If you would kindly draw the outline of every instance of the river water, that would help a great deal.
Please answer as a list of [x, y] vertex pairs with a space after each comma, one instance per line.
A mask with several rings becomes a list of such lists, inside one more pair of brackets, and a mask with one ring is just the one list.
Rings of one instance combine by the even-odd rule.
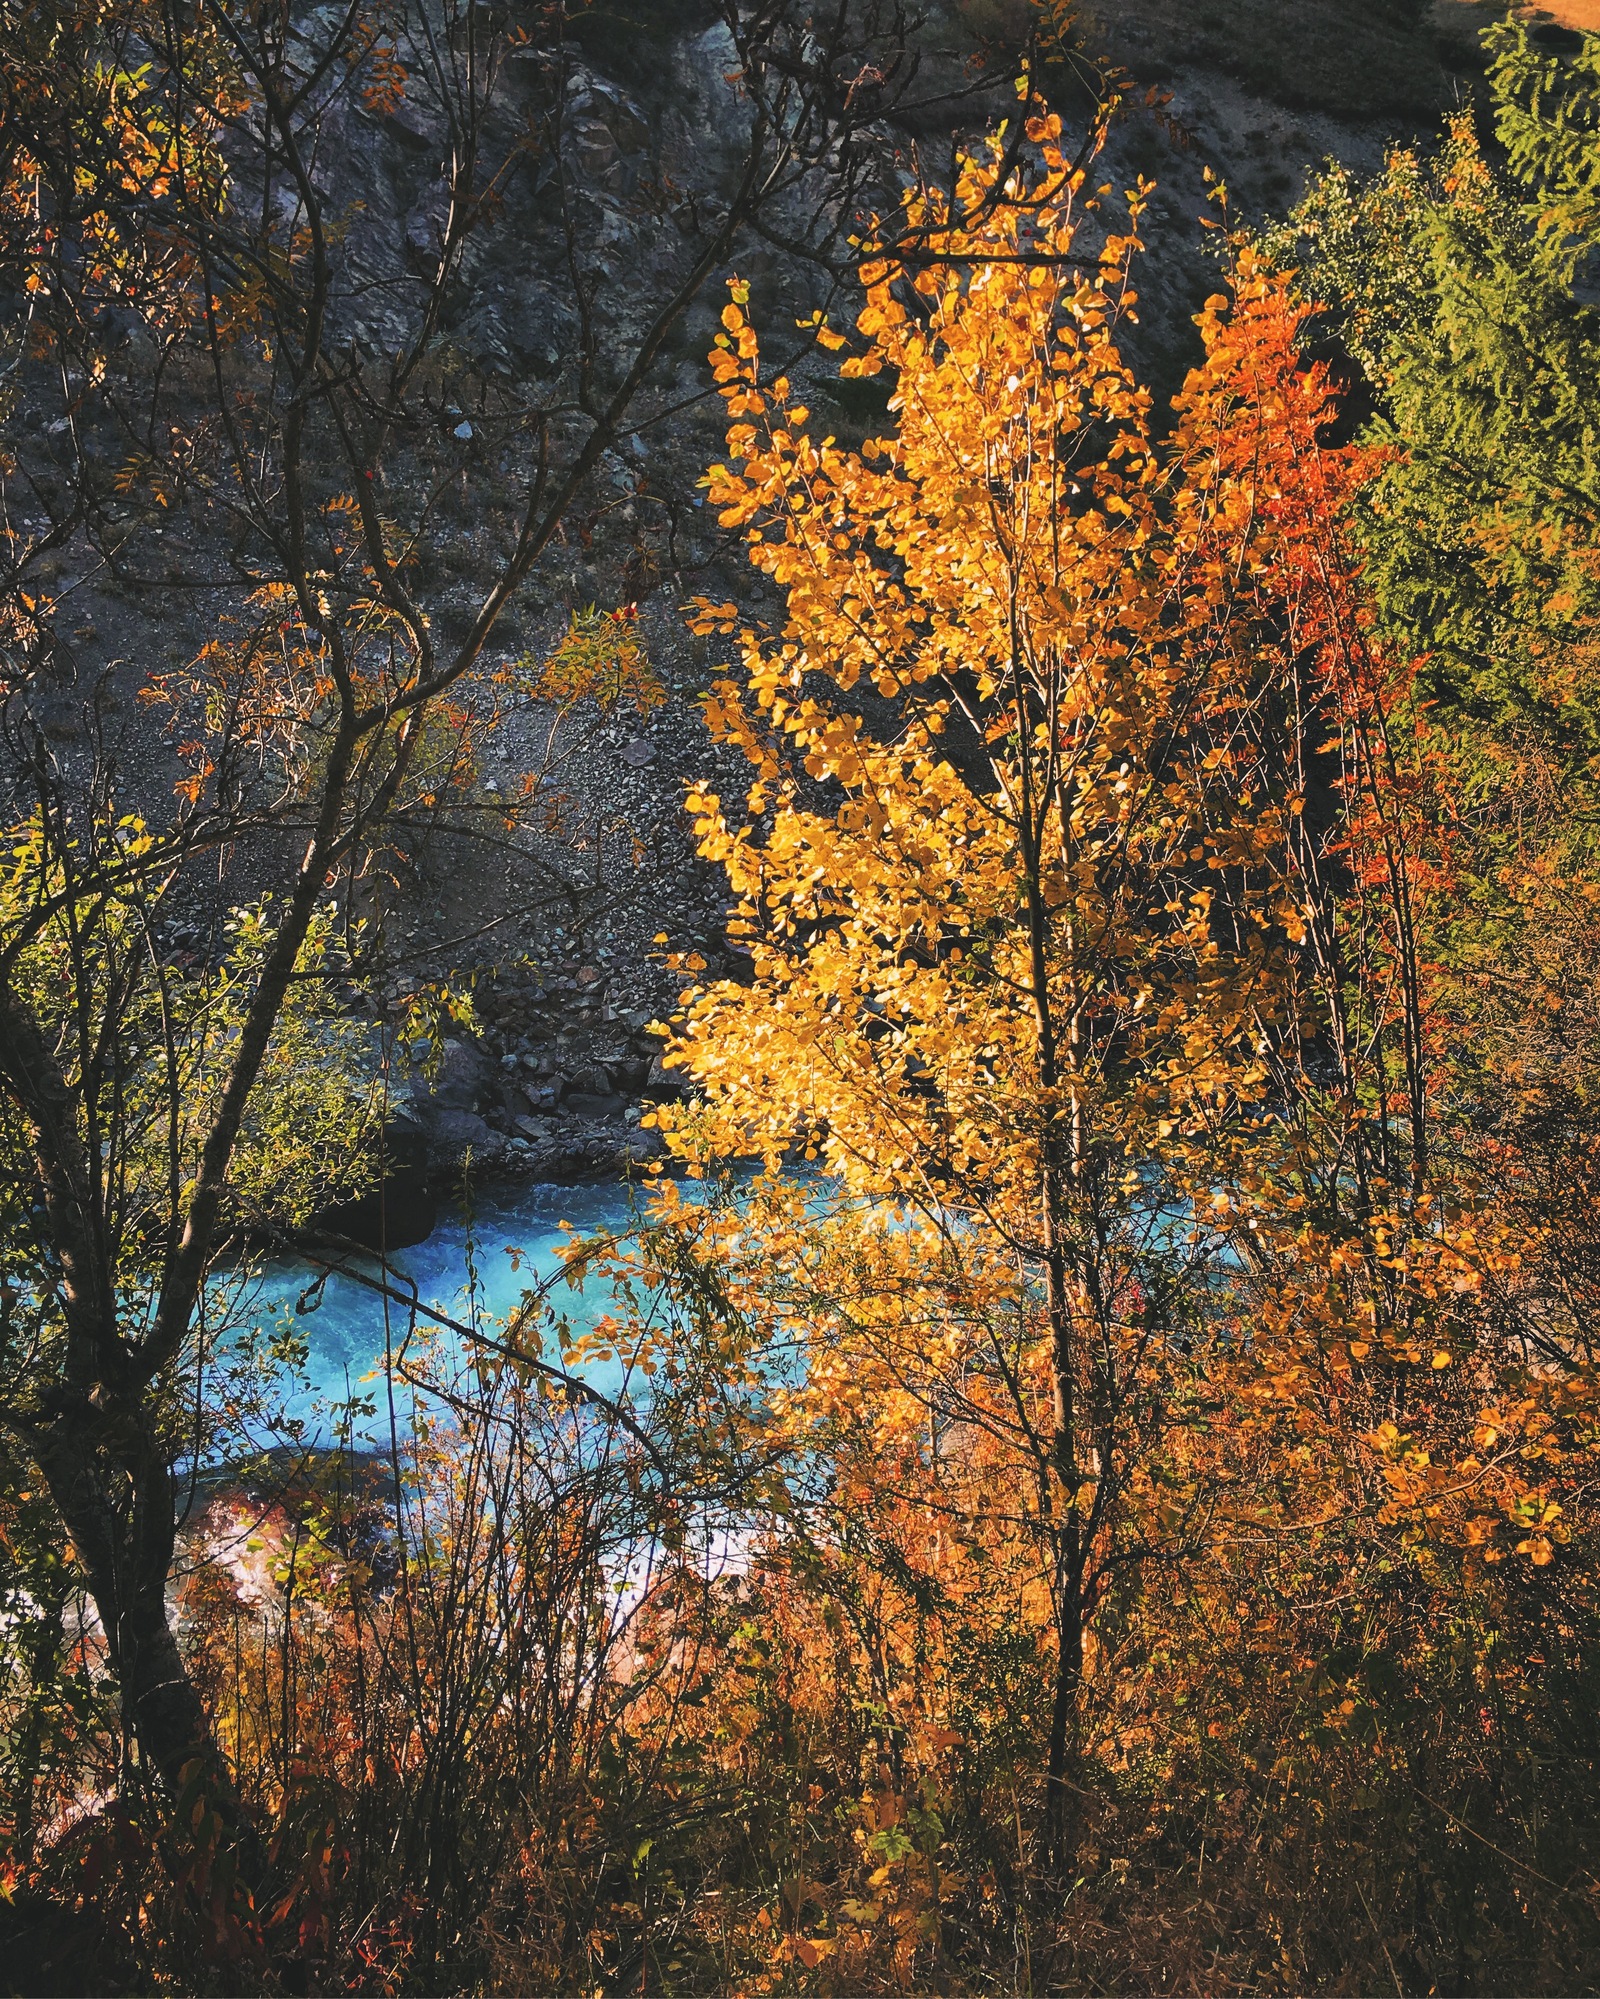
[[[234, 1349], [263, 1353], [290, 1337], [303, 1344], [304, 1360], [262, 1368], [263, 1393], [280, 1423], [298, 1426], [304, 1443], [331, 1442], [340, 1408], [356, 1395], [376, 1402], [374, 1417], [355, 1422], [355, 1442], [378, 1445], [387, 1420], [381, 1385], [385, 1359], [408, 1332], [409, 1311], [354, 1275], [321, 1273], [305, 1263], [286, 1261], [262, 1265], [226, 1303]], [[562, 1271], [561, 1247], [578, 1234], [627, 1226], [635, 1211], [633, 1190], [615, 1183], [590, 1186], [532, 1185], [485, 1195], [470, 1212], [449, 1212], [423, 1244], [392, 1254], [390, 1289], [415, 1291], [422, 1305], [492, 1335], [528, 1292]], [[549, 1301], [578, 1334], [603, 1314], [612, 1301], [607, 1287], [594, 1284], [575, 1291], [560, 1283]], [[612, 1370], [590, 1367], [584, 1371], [602, 1391]], [[371, 1279], [381, 1275], [375, 1262], [355, 1266]], [[426, 1310], [416, 1323], [428, 1327]]]

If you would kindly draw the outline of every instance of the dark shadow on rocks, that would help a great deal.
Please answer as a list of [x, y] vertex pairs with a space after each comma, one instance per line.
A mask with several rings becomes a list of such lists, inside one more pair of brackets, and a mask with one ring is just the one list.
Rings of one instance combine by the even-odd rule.
[[385, 1160], [382, 1178], [376, 1187], [356, 1199], [332, 1205], [313, 1218], [310, 1234], [358, 1244], [380, 1256], [425, 1242], [439, 1222], [439, 1207], [429, 1137], [419, 1124], [406, 1117], [392, 1121], [385, 1134]]

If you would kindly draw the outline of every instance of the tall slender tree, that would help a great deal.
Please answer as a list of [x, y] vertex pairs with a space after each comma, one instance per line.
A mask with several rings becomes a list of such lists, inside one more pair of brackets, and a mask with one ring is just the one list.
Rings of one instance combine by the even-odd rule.
[[[900, 1346], [925, 1342], [913, 1376], [939, 1423], [992, 1425], [998, 1392], [1047, 1558], [1057, 1654], [1048, 1733], [1048, 1843], [1061, 1853], [1086, 1647], [1098, 1600], [1143, 1533], [1126, 1501], [1154, 1428], [1175, 1411], [1184, 1345], [1204, 1325], [1202, 1302], [1284, 1057], [1306, 1034], [1307, 882], [1296, 850], [1327, 705], [1314, 604], [1337, 587], [1328, 534], [1350, 457], [1320, 449], [1331, 390], [1297, 354], [1303, 311], [1250, 262], [1201, 320], [1208, 347], [1164, 443], [1115, 342], [1118, 317], [1131, 310], [1140, 194], [1120, 231], [1084, 192], [1053, 115], [1035, 110], [1024, 169], [999, 145], [967, 157], [954, 201], [912, 200], [909, 225], [931, 254], [868, 265], [862, 346], [841, 371], [889, 378], [894, 430], [856, 454], [816, 435], [788, 380], [763, 380], [757, 341], [735, 294], [716, 363], [735, 424], [709, 493], [786, 599], [781, 627], [743, 633], [744, 679], [716, 689], [713, 722], [758, 768], [742, 814], [696, 793], [702, 852], [727, 868], [754, 974], [701, 992], [674, 1051], [705, 1104], [668, 1122], [684, 1151], [818, 1159], [843, 1191], [915, 1216], [931, 1274], [897, 1318]], [[819, 1313], [817, 1362], [833, 1391], [847, 1392], [853, 1369], [826, 1356], [835, 1318]], [[943, 1260], [989, 1274], [987, 1303], [934, 1277]], [[732, 627], [732, 608], [703, 607], [702, 623]], [[1318, 511], [1295, 481], [1321, 482]]]

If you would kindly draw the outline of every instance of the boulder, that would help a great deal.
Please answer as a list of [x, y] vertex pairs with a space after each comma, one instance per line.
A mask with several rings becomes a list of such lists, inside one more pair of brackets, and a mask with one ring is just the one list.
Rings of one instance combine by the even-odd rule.
[[439, 1105], [427, 1126], [431, 1161], [435, 1168], [459, 1169], [470, 1155], [473, 1164], [480, 1167], [491, 1166], [499, 1162], [505, 1151], [507, 1140], [475, 1112]]
[[497, 1065], [489, 1054], [473, 1042], [453, 1038], [444, 1041], [438, 1068], [428, 1093], [435, 1104], [476, 1109], [497, 1082]]
[[587, 1122], [605, 1121], [621, 1116], [626, 1104], [620, 1096], [609, 1094], [592, 1094], [580, 1091], [569, 1093], [564, 1101], [563, 1109], [575, 1118]]
[[498, 1062], [489, 1052], [474, 1042], [452, 1037], [444, 1043], [433, 1079], [420, 1078], [414, 1083], [408, 1111], [423, 1137], [432, 1174], [457, 1172], [469, 1151], [476, 1166], [494, 1165], [505, 1155], [505, 1135], [495, 1131], [481, 1113], [487, 1107], [502, 1115], [502, 1077]]
[[658, 1102], [680, 1102], [690, 1094], [689, 1086], [680, 1070], [665, 1068], [661, 1056], [657, 1054], [650, 1063], [646, 1076], [642, 1093], [647, 1100]]

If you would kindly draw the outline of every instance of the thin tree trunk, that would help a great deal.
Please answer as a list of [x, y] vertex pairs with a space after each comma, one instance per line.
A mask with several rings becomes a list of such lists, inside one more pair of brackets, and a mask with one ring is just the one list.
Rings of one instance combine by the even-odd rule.
[[1046, 1851], [1051, 1866], [1060, 1866], [1068, 1852], [1067, 1828], [1068, 1770], [1076, 1744], [1078, 1713], [1083, 1673], [1083, 1622], [1077, 1515], [1071, 1514], [1062, 1534], [1070, 1537], [1070, 1545], [1060, 1549], [1057, 1594], [1058, 1647], [1047, 1766]]
[[[1082, 1111], [1076, 1084], [1075, 1028], [1069, 1032], [1068, 1058], [1074, 1072], [1069, 1161], [1064, 1161], [1057, 1094], [1061, 1085], [1061, 1052], [1050, 986], [1050, 919], [1044, 891], [1043, 841], [1053, 779], [1048, 771], [1039, 782], [1030, 745], [1031, 722], [1018, 633], [1013, 612], [1013, 687], [1020, 751], [1018, 824], [1040, 1091], [1047, 1112], [1040, 1142], [1040, 1223], [1051, 1343], [1052, 1411], [1051, 1459], [1061, 1517], [1053, 1532], [1053, 1588], [1058, 1636], [1057, 1662], [1046, 1768], [1045, 1846], [1049, 1863], [1058, 1866], [1066, 1846], [1067, 1770], [1075, 1742], [1083, 1656], [1082, 1613], [1083, 1551], [1077, 1496], [1081, 1479], [1077, 1456], [1076, 1345], [1068, 1243], [1064, 1235], [1068, 1176], [1079, 1177], [1083, 1153]], [[1072, 1017], [1076, 1022], [1076, 992], [1071, 995]]]

